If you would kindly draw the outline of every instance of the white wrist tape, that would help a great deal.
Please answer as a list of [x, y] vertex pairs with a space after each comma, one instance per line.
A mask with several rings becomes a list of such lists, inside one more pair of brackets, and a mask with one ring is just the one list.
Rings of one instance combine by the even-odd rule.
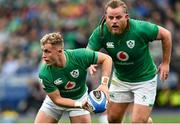
[[74, 105], [75, 107], [79, 107], [82, 108], [82, 102], [76, 101], [75, 101]]
[[106, 85], [108, 85], [109, 79], [109, 77], [107, 76], [102, 76], [101, 80], [101, 84]]

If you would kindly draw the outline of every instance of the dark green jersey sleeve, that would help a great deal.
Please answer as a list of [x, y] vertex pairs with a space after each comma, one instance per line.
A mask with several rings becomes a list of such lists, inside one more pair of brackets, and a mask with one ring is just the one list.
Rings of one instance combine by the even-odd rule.
[[88, 43], [87, 48], [89, 48], [89, 49], [97, 51], [102, 48], [102, 44], [100, 43], [101, 41], [101, 35], [100, 30], [100, 26], [98, 26], [93, 32], [90, 37]]
[[40, 69], [39, 75], [39, 79], [42, 86], [44, 90], [48, 93], [55, 91], [57, 88], [53, 83], [53, 80], [51, 75], [48, 70], [50, 69], [48, 69], [49, 67], [47, 65], [43, 64]]
[[98, 52], [97, 52], [83, 48], [79, 49], [78, 49], [74, 51], [74, 54], [76, 58], [76, 60], [80, 65], [81, 66], [86, 69], [87, 68], [92, 64], [96, 64], [98, 60]]
[[143, 21], [139, 21], [139, 24], [138, 22], [136, 26], [138, 26], [136, 27], [140, 29], [141, 35], [145, 40], [147, 42], [151, 42], [155, 40], [156, 40], [158, 33], [158, 26], [155, 24], [149, 22]]

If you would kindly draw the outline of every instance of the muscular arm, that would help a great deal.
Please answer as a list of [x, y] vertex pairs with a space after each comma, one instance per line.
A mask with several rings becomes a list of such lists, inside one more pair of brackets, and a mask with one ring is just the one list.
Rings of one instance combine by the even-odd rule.
[[53, 102], [54, 103], [59, 106], [66, 107], [74, 107], [72, 108], [76, 107], [74, 108], [80, 108], [80, 106], [75, 106], [75, 101], [71, 99], [67, 98], [65, 98], [61, 97], [59, 91], [58, 90], [54, 90], [56, 91], [47, 94], [51, 99]]
[[164, 28], [159, 26], [158, 29], [159, 27], [159, 31], [157, 37], [158, 40], [161, 40], [162, 44], [162, 49], [163, 53], [162, 62], [159, 66], [158, 69], [158, 71], [160, 75], [160, 79], [162, 80], [166, 80], [168, 78], [169, 68], [171, 53], [172, 45], [172, 41], [171, 34], [168, 30]]
[[100, 52], [98, 52], [98, 60], [97, 64], [102, 64], [102, 76], [108, 76], [109, 77], [111, 73], [112, 65], [112, 60], [110, 56]]
[[97, 64], [101, 64], [102, 66], [102, 72], [101, 85], [99, 85], [99, 87], [95, 90], [100, 90], [104, 92], [109, 102], [110, 97], [109, 99], [109, 95], [108, 86], [109, 78], [111, 73], [112, 67], [112, 58], [110, 56], [100, 52], [98, 52], [98, 60]]
[[171, 53], [172, 45], [172, 41], [171, 34], [168, 30], [164, 28], [159, 26], [159, 28], [158, 26], [159, 30], [157, 38], [159, 40], [161, 40], [162, 44], [163, 55], [162, 62], [163, 63], [169, 64], [170, 62]]

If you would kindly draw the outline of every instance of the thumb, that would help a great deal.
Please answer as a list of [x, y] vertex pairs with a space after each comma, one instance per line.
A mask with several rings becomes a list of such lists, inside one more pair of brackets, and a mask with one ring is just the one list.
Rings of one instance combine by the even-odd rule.
[[90, 75], [93, 75], [93, 72], [90, 68], [89, 73], [90, 71]]

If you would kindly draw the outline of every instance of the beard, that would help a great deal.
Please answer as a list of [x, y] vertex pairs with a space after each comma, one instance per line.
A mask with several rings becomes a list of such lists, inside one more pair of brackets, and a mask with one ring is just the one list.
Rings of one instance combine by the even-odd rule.
[[111, 26], [110, 29], [111, 33], [114, 34], [121, 34], [122, 32], [122, 31], [121, 27], [117, 26]]
[[116, 28], [112, 27], [111, 26], [111, 30], [110, 28], [112, 34], [121, 34], [121, 31], [119, 27]]
[[121, 24], [119, 25], [112, 25], [110, 28], [111, 33], [113, 34], [117, 34], [118, 35], [123, 33], [126, 28], [126, 25], [125, 24]]
[[118, 35], [123, 33], [127, 26], [127, 23], [123, 22], [118, 22], [120, 23], [112, 24], [107, 24], [107, 26], [109, 30], [112, 34], [117, 34]]

